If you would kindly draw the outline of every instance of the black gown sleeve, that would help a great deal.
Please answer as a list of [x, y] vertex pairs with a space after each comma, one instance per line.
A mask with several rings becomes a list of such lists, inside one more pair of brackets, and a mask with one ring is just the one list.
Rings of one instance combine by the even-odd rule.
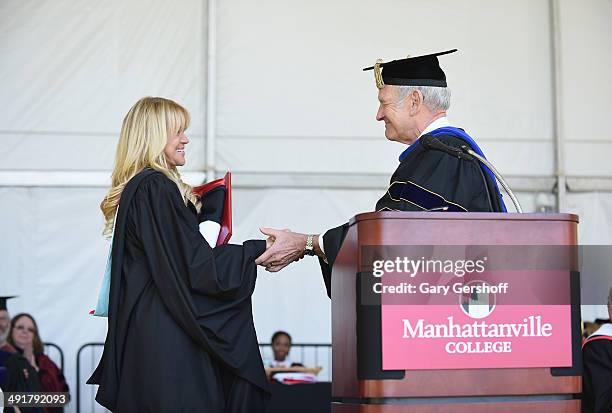
[[326, 260], [319, 258], [319, 263], [321, 268], [322, 274], [328, 297], [331, 298], [331, 276], [332, 268], [345, 237], [349, 227], [348, 223], [329, 230], [323, 235], [323, 249], [325, 253]]
[[[231, 299], [250, 297], [254, 288], [256, 276], [256, 267], [254, 260], [265, 251], [265, 240], [250, 240], [241, 245], [226, 244], [211, 249], [199, 231], [197, 218], [190, 209], [186, 207], [176, 185], [164, 176], [157, 173], [144, 181], [135, 196], [133, 207], [134, 227], [145, 251], [149, 265], [156, 270], [152, 272], [156, 284], [160, 290], [169, 294], [179, 293], [181, 284], [169, 284], [170, 279], [182, 280], [192, 293], [219, 298]], [[166, 297], [170, 303], [174, 297]]]

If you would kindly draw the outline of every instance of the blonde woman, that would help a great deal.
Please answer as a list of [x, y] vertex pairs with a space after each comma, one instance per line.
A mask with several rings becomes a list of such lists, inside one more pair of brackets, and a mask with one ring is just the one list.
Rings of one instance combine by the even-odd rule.
[[251, 300], [256, 278], [255, 259], [266, 250], [266, 241], [250, 240], [241, 245], [227, 245], [211, 248], [199, 232], [199, 222], [203, 220], [200, 202], [181, 179], [176, 167], [185, 164], [185, 147], [190, 142], [185, 134], [190, 118], [188, 112], [175, 102], [164, 98], [144, 97], [131, 108], [124, 119], [118, 144], [111, 188], [100, 205], [106, 221], [105, 235], [113, 234], [111, 277], [108, 311], [108, 330], [101, 362], [87, 383], [100, 385], [95, 400], [113, 412], [263, 412], [269, 394], [252, 318]]

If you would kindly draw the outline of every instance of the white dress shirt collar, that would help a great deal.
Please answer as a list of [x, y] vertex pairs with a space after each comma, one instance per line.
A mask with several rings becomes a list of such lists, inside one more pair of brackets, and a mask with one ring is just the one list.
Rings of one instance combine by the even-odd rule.
[[447, 117], [443, 116], [435, 120], [428, 125], [422, 132], [419, 136], [419, 138], [424, 135], [438, 128], [452, 126]]
[[589, 336], [589, 338], [597, 336], [612, 336], [612, 324], [610, 323], [606, 323], [601, 326], [598, 330]]

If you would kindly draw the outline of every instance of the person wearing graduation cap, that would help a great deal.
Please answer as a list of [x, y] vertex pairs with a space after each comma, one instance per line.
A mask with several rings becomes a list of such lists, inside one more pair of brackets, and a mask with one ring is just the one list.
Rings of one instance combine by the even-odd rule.
[[0, 299], [0, 350], [6, 352], [11, 353], [15, 353], [16, 349], [11, 345], [7, 341], [8, 336], [10, 328], [10, 315], [7, 308], [7, 301], [10, 299], [15, 298], [15, 296], [2, 296]]
[[[446, 116], [450, 105], [450, 93], [444, 72], [440, 66], [438, 57], [456, 52], [454, 49], [438, 53], [392, 61], [385, 63], [378, 60], [375, 65], [362, 70], [374, 72], [380, 105], [375, 120], [385, 122], [385, 137], [389, 140], [409, 145], [399, 156], [399, 164], [391, 177], [389, 187], [376, 204], [376, 211], [444, 211], [467, 212], [506, 212], [505, 206], [492, 171], [466, 152], [472, 151], [483, 157], [483, 152], [465, 130], [452, 125]], [[331, 269], [348, 229], [348, 223], [321, 234], [302, 234], [262, 227], [262, 232], [274, 240], [274, 245], [255, 261], [273, 273], [306, 255], [318, 255], [328, 296], [331, 296]]]
[[[612, 412], [612, 324], [609, 319], [608, 322], [604, 324], [584, 341], [583, 346], [583, 398], [582, 411], [586, 413], [607, 413]], [[610, 319], [612, 319], [612, 288], [610, 288], [607, 305]]]

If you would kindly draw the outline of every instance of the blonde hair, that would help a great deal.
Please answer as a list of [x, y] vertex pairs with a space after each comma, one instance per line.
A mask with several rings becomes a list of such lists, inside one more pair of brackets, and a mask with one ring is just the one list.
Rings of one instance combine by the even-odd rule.
[[199, 207], [197, 198], [192, 192], [192, 187], [183, 182], [175, 166], [169, 163], [164, 153], [168, 137], [181, 133], [189, 126], [190, 116], [187, 110], [172, 100], [159, 97], [144, 97], [135, 103], [124, 118], [116, 151], [115, 161], [110, 188], [100, 205], [105, 220], [104, 235], [109, 237], [113, 230], [115, 215], [123, 190], [130, 179], [147, 167], [161, 172], [177, 184], [185, 203], [189, 200]]

